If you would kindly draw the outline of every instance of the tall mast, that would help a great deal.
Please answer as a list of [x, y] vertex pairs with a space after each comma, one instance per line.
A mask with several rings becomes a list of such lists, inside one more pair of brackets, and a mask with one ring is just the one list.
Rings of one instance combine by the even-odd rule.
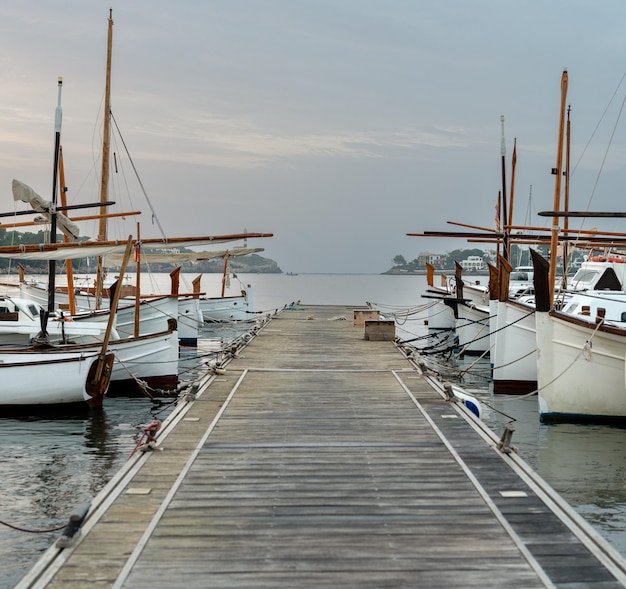
[[[553, 171], [556, 176], [555, 181], [553, 205], [553, 211], [560, 211], [560, 199], [563, 158], [564, 128], [567, 90], [568, 86], [568, 78], [567, 69], [562, 72], [561, 85], [561, 97], [557, 151], [556, 162], [556, 166]], [[555, 216], [553, 220], [551, 237], [550, 254], [549, 281], [548, 287], [549, 289], [550, 301], [553, 301], [556, 276], [558, 242], [559, 228], [559, 217]]]
[[[55, 110], [55, 134], [54, 157], [53, 178], [52, 195], [50, 239], [50, 243], [56, 243], [56, 231], [57, 227], [56, 218], [57, 192], [58, 169], [59, 161], [60, 138], [62, 123], [62, 109], [61, 105], [62, 85], [62, 78], [58, 77], [58, 99], [57, 106]], [[56, 265], [54, 260], [49, 260], [48, 285], [48, 312], [53, 313], [55, 304], [54, 299], [55, 285]]]
[[[100, 203], [107, 202], [108, 194], [109, 164], [110, 142], [110, 104], [111, 82], [112, 40], [113, 29], [112, 8], [110, 11], [108, 25], [106, 70], [103, 132], [103, 138], [101, 170]], [[96, 308], [100, 308], [102, 297], [102, 292], [105, 272], [104, 271], [102, 258], [98, 256], [97, 265], [97, 272], [95, 288]], [[106, 207], [101, 205], [100, 210], [98, 237], [98, 241], [104, 241], [108, 239], [107, 230]]]
[[[570, 115], [571, 107], [568, 105], [567, 112], [566, 141], [565, 164], [565, 169], [564, 173], [565, 177], [564, 200], [564, 210], [569, 212], [569, 181], [570, 177], [569, 173], [570, 167], [570, 133], [571, 129], [570, 120]], [[563, 289], [567, 289], [568, 255], [569, 257], [569, 245], [566, 240], [563, 244], [562, 267], [563, 267], [562, 286]], [[566, 236], [569, 232], [569, 217], [565, 216], [563, 224], [564, 228], [564, 232]]]
[[508, 221], [507, 208], [506, 174], [506, 146], [504, 130], [504, 117], [502, 114], [500, 118], [501, 122], [501, 174], [502, 178], [501, 217], [502, 222], [501, 223], [503, 234], [503, 256], [507, 261], [509, 258], [508, 230], [506, 227]]
[[514, 204], [515, 184], [516, 158], [516, 138], [514, 138], [514, 143], [512, 155], [511, 166], [512, 171], [511, 173], [511, 177], [510, 196], [509, 201], [508, 220], [506, 224], [508, 230], [513, 224], [513, 208]]
[[[110, 146], [110, 103], [111, 81], [112, 41], [113, 26], [112, 13], [111, 8], [108, 24], [107, 52], [104, 109], [103, 136], [100, 197], [100, 202], [106, 202], [108, 194], [109, 160]], [[107, 224], [105, 216], [107, 210], [103, 205], [100, 209], [99, 234], [97, 239], [103, 241], [107, 239]]]
[[[76, 313], [75, 297], [73, 283], [73, 271], [72, 260], [68, 259], [66, 261], [66, 271], [68, 290], [69, 311], [72, 316]], [[67, 206], [67, 189], [65, 181], [64, 167], [62, 147], [60, 145], [59, 150], [59, 195], [62, 207]], [[70, 240], [68, 236], [64, 234], [64, 242], [69, 242]]]

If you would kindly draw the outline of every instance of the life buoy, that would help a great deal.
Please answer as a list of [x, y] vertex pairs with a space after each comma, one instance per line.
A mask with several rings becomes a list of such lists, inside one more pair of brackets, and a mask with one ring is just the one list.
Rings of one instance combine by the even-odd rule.
[[617, 263], [626, 263], [626, 260], [622, 258], [611, 257], [606, 261], [610, 262]]

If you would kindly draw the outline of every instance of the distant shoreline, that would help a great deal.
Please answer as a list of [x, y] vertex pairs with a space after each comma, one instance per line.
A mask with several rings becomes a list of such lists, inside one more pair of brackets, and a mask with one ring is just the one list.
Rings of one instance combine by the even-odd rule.
[[[411, 271], [397, 268], [393, 268], [381, 273], [381, 274], [386, 275], [426, 275], [428, 271], [419, 269]], [[463, 270], [463, 276], [483, 276], [487, 275], [487, 270], [479, 271], [471, 271]], [[454, 275], [454, 269], [436, 269], [434, 273], [438, 275], [442, 273], [452, 276]]]

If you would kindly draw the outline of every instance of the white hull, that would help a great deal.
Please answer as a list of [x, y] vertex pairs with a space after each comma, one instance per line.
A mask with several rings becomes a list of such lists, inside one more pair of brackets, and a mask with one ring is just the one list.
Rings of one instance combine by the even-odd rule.
[[[174, 318], [178, 320], [179, 312], [179, 302], [177, 296], [164, 295], [164, 296], [141, 299], [139, 307], [139, 335], [162, 332], [168, 329], [168, 319]], [[116, 329], [121, 337], [134, 335], [135, 313], [135, 298], [122, 298], [119, 302], [116, 317]], [[91, 306], [82, 306], [80, 297], [76, 303], [77, 309], [84, 309], [73, 318], [77, 321], [98, 321], [106, 323], [108, 319], [109, 309], [94, 310]], [[46, 309], [48, 304], [46, 291], [41, 287], [21, 282], [20, 287], [21, 296], [36, 301]], [[69, 301], [67, 293], [55, 293], [55, 299], [59, 305], [67, 305]], [[194, 329], [193, 324], [185, 320], [181, 322], [190, 330]], [[88, 297], [92, 305], [93, 297]]]
[[494, 392], [529, 392], [537, 388], [537, 345], [533, 307], [513, 302], [497, 302], [496, 321], [496, 327], [494, 331], [494, 345], [492, 351], [493, 377]]
[[436, 301], [431, 304], [428, 309], [428, 326], [429, 330], [438, 331], [446, 331], [453, 332], [455, 325], [454, 313], [451, 307], [447, 306], [443, 301]]
[[29, 351], [0, 351], [0, 378], [3, 384], [0, 388], [0, 407], [39, 406], [64, 405], [89, 403], [91, 399], [86, 387], [90, 369], [97, 361], [99, 353], [89, 352], [50, 351], [40, 352]]
[[[64, 339], [71, 342], [80, 344], [103, 340], [107, 324], [92, 322], [63, 322], [50, 319], [47, 325], [48, 340], [52, 343], [59, 343]], [[27, 346], [40, 332], [40, 322], [28, 322], [0, 321], [0, 346]]]
[[128, 339], [111, 341], [109, 347], [116, 357], [111, 378], [111, 383], [120, 383], [133, 380], [137, 378], [145, 381], [152, 386], [172, 386], [178, 384], [178, 362], [179, 358], [178, 335], [176, 331], [146, 335]]
[[[116, 330], [112, 331], [108, 349], [114, 354], [115, 360], [112, 371], [112, 381], [117, 382], [138, 378], [147, 382], [162, 385], [175, 385], [178, 381], [178, 335], [175, 329], [170, 328], [151, 334], [146, 334], [136, 337], [121, 337]], [[47, 341], [59, 345], [65, 332], [65, 343], [69, 340], [77, 353], [92, 354], [100, 352], [110, 314], [106, 312], [98, 315], [99, 321], [74, 320], [61, 322], [54, 316], [48, 320], [46, 328], [48, 335]], [[30, 339], [39, 334], [41, 327], [38, 315], [40, 310], [31, 300], [3, 298], [0, 308], [7, 310], [1, 316], [5, 317], [10, 316], [13, 320], [0, 321], [0, 343], [14, 347], [28, 344]], [[169, 303], [178, 305], [177, 298], [172, 298]]]
[[[455, 319], [453, 309], [440, 300], [432, 300], [428, 308], [428, 326], [429, 330], [438, 331], [445, 331], [452, 332], [455, 327]], [[451, 295], [448, 289], [429, 286], [427, 290], [427, 295], [430, 296], [450, 297]]]
[[489, 350], [490, 341], [489, 318], [489, 307], [475, 307], [470, 305], [458, 304], [458, 318], [456, 321], [456, 332], [458, 339], [461, 354], [470, 354], [479, 355]]
[[[168, 320], [177, 318], [178, 312], [178, 297], [164, 296], [156, 298], [141, 300], [139, 307], [139, 335], [144, 335], [161, 332], [168, 329]], [[134, 335], [135, 313], [135, 307], [134, 300], [121, 299], [116, 314], [116, 329], [121, 337], [128, 337]], [[92, 320], [108, 322], [108, 311], [92, 311], [94, 312], [81, 314], [81, 318], [76, 317], [75, 320]]]
[[225, 297], [199, 298], [202, 314], [205, 322], [245, 321], [254, 319], [255, 317], [249, 289], [245, 295]]
[[180, 298], [178, 301], [178, 329], [179, 340], [182, 345], [196, 346], [197, 342], [199, 329], [204, 326], [204, 320], [199, 301], [197, 298]]
[[490, 366], [492, 370], [493, 368], [494, 351], [496, 340], [496, 335], [498, 316], [498, 306], [499, 302], [496, 300], [489, 300], [489, 341], [490, 357], [491, 361]]
[[579, 420], [608, 419], [626, 419], [626, 391], [625, 376], [626, 330], [614, 328], [615, 333], [597, 329], [595, 322], [569, 321], [560, 316], [542, 312], [536, 314], [536, 328], [538, 359], [539, 414], [543, 420], [574, 419]]

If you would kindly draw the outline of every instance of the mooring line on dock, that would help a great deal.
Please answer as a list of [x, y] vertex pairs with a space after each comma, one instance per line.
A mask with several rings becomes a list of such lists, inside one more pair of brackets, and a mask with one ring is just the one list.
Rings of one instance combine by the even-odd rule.
[[[365, 369], [335, 368], [330, 369], [320, 368], [278, 368], [256, 367], [249, 367], [246, 369], [250, 372], [317, 372], [334, 373], [387, 373], [395, 371], [389, 368], [371, 369], [363, 368]], [[400, 373], [410, 373], [417, 374], [416, 369], [410, 368], [405, 369], [394, 370]]]
[[547, 588], [554, 588], [556, 587], [532, 554], [528, 549], [497, 506], [493, 501], [487, 491], [478, 480], [471, 470], [446, 437], [436, 424], [429, 414], [398, 375], [398, 371], [392, 370], [392, 373], [400, 385], [423, 416], [449, 452], [455, 461], [461, 468], [481, 497], [487, 506], [515, 544], [534, 571]]
[[249, 370], [244, 370], [240, 377], [235, 384], [216, 415], [198, 443], [193, 450], [172, 486], [158, 508], [140, 539], [124, 565], [111, 589], [121, 589], [152, 535], [165, 512], [195, 461], [206, 441], [213, 431], [216, 425], [245, 378]]
[[[622, 555], [590, 524], [568, 503], [540, 476], [516, 453], [511, 453], [506, 456], [507, 462], [512, 471], [533, 491], [567, 528], [602, 564], [620, 583], [626, 587], [626, 570]], [[494, 432], [487, 428], [481, 423], [472, 421], [471, 425], [481, 438], [496, 448], [499, 440]], [[432, 383], [431, 377], [426, 376], [427, 380]]]
[[[151, 454], [147, 452], [138, 456], [133, 460], [129, 459], [99, 492], [97, 496], [98, 502], [88, 514], [74, 544], [68, 548], [57, 548], [54, 544], [47, 549], [32, 569], [21, 579], [16, 588], [26, 588], [42, 584], [47, 585], [62, 567], [89, 532], [99, 521], [121, 494], [121, 490], [127, 486], [144, 466]], [[193, 406], [194, 402], [188, 402], [183, 405], [177, 406], [164, 422], [156, 442], [158, 448]], [[200, 398], [217, 376], [214, 372], [205, 372], [193, 381], [192, 385], [197, 385], [197, 392], [195, 399]], [[260, 325], [258, 329], [245, 342], [246, 346], [269, 324], [269, 320]], [[226, 365], [233, 358], [225, 360]]]

